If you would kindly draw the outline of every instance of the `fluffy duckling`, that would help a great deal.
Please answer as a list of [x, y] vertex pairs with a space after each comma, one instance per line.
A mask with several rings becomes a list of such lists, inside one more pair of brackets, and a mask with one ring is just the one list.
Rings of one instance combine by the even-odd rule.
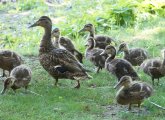
[[112, 41], [116, 44], [113, 39], [108, 36], [102, 35], [95, 35], [95, 29], [93, 24], [87, 24], [85, 25], [84, 26], [79, 32], [88, 31], [90, 33], [89, 36], [89, 37], [93, 37], [96, 42], [95, 48], [96, 47], [97, 47], [101, 49], [105, 49], [105, 48], [108, 44], [109, 46]]
[[26, 88], [25, 89], [25, 91], [28, 87], [29, 82], [31, 81], [31, 77], [32, 73], [30, 68], [24, 65], [20, 65], [16, 67], [11, 71], [11, 73], [9, 77], [7, 77], [4, 81], [4, 87], [1, 93], [2, 94], [4, 94], [7, 89], [12, 88], [15, 93], [16, 89], [18, 89], [22, 87]]
[[72, 53], [79, 61], [80, 63], [84, 62], [82, 61], [83, 57], [82, 53], [81, 53], [77, 50], [75, 48], [71, 40], [65, 37], [62, 37], [60, 36], [61, 32], [60, 34], [60, 29], [59, 28], [55, 28], [52, 32], [51, 36], [54, 37], [53, 45], [57, 48], [65, 49]]
[[54, 41], [52, 41], [55, 48], [59, 48], [59, 44], [60, 36], [60, 32], [59, 28], [56, 28], [52, 31], [51, 36], [53, 40]]
[[42, 16], [42, 17], [32, 25], [29, 27], [33, 27], [40, 26], [44, 28], [45, 32], [42, 39], [40, 43], [39, 55], [39, 59], [40, 63], [47, 72], [54, 78], [55, 78], [55, 82], [54, 85], [57, 85], [58, 81], [59, 78], [63, 78], [67, 79], [76, 80], [78, 84], [77, 85], [75, 88], [80, 88], [80, 80], [89, 79], [93, 78], [91, 76], [87, 74], [87, 70], [83, 67], [81, 63], [77, 61], [77, 59], [68, 51], [63, 49], [55, 48], [52, 43], [51, 39], [52, 23], [51, 19], [50, 18], [46, 16]]
[[18, 54], [13, 51], [7, 50], [1, 50], [0, 53], [0, 68], [3, 69], [3, 73], [2, 77], [7, 76], [5, 74], [5, 70], [9, 71], [9, 75], [10, 74], [11, 70], [15, 67], [21, 64], [22, 64], [23, 60], [22, 59]]
[[122, 76], [127, 75], [131, 76], [135, 81], [135, 79], [139, 79], [139, 78], [135, 70], [134, 70], [132, 65], [131, 64], [131, 63], [124, 59], [121, 59], [115, 58], [116, 54], [116, 50], [115, 47], [114, 47], [110, 45], [106, 47], [104, 52], [101, 54], [105, 54], [105, 53], [109, 55], [110, 56], [106, 59], [105, 64], [105, 69], [106, 69], [111, 73], [117, 77], [118, 81], [119, 81]]
[[150, 85], [144, 82], [138, 81], [132, 81], [132, 78], [129, 76], [124, 76], [122, 77], [121, 77], [120, 81], [116, 84], [117, 85], [113, 87], [115, 88], [119, 88], [119, 89], [116, 94], [116, 99], [117, 103], [121, 104], [122, 105], [129, 105], [128, 110], [131, 110], [131, 105], [134, 104], [138, 104], [139, 109], [140, 107], [140, 106], [144, 99], [150, 97], [152, 93], [153, 89]]
[[133, 66], [140, 66], [143, 61], [147, 59], [148, 56], [146, 51], [144, 49], [138, 48], [129, 49], [126, 43], [122, 43], [121, 45], [120, 43], [119, 49], [117, 53], [122, 52], [124, 52], [124, 59], [128, 60]]
[[156, 79], [158, 80], [157, 85], [159, 85], [159, 80], [160, 78], [165, 76], [165, 50], [163, 50], [163, 55], [164, 59], [163, 60], [159, 59], [154, 58], [156, 59], [149, 59], [143, 62], [140, 67], [143, 71], [145, 73], [150, 76], [152, 80], [152, 84], [154, 85], [154, 80]]
[[105, 64], [105, 61], [108, 56], [109, 55], [105, 54], [100, 55], [104, 50], [103, 49], [95, 48], [95, 42], [94, 38], [90, 37], [89, 37], [87, 41], [86, 47], [87, 46], [88, 46], [85, 53], [85, 58], [91, 61], [94, 65], [98, 67], [97, 69], [97, 73], [99, 73], [99, 70], [103, 68], [104, 68]]

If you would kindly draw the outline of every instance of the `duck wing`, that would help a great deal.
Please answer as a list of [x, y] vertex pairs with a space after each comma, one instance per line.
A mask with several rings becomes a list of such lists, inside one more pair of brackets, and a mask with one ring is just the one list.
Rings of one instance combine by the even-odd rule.
[[142, 86], [140, 84], [136, 83], [134, 84], [129, 88], [126, 89], [125, 92], [127, 96], [128, 96], [130, 100], [140, 100], [144, 99], [144, 98], [146, 94], [146, 92], [142, 90]]
[[151, 96], [152, 91], [153, 91], [152, 87], [146, 84], [147, 83], [138, 82], [134, 82], [134, 83], [131, 87], [126, 90], [128, 95], [129, 95], [131, 99], [136, 99], [137, 101], [137, 99], [141, 100], [145, 98], [149, 98], [147, 97]]
[[125, 75], [129, 75], [130, 76], [134, 79], [138, 79], [139, 78], [136, 72], [133, 68], [131, 64], [132, 63], [130, 63], [127, 61], [123, 59], [113, 59], [108, 65], [108, 69], [112, 74], [116, 75], [116, 76], [118, 79], [119, 81], [121, 77]]
[[52, 59], [51, 61], [54, 67], [58, 66], [62, 66], [61, 67], [65, 68], [65, 70], [71, 72], [71, 73], [78, 72], [84, 72], [84, 74], [86, 70], [85, 69], [82, 65], [83, 64], [80, 64], [77, 60], [69, 51], [61, 49], [54, 49], [51, 53]]

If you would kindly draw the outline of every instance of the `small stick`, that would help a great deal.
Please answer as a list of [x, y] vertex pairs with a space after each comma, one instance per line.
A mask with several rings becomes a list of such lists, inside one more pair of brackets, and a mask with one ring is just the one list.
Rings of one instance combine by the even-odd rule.
[[153, 102], [148, 99], [150, 103], [163, 110], [165, 110], [165, 107], [163, 107]]
[[33, 94], [39, 96], [43, 96], [35, 92], [28, 90], [27, 91]]

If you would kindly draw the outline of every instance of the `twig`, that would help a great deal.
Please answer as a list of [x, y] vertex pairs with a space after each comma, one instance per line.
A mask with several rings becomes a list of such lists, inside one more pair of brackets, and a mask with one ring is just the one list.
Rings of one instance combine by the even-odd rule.
[[27, 91], [33, 94], [39, 96], [43, 96], [35, 92], [28, 90]]
[[148, 99], [149, 102], [159, 108], [163, 110], [165, 110], [165, 107], [163, 107], [153, 102]]

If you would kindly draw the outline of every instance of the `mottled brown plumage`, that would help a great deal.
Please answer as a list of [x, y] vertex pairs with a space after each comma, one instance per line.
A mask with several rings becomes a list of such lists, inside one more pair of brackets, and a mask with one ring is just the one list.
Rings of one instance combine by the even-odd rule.
[[140, 106], [144, 99], [145, 99], [151, 96], [153, 89], [150, 85], [144, 82], [140, 81], [132, 81], [132, 78], [129, 76], [123, 76], [120, 80], [116, 85], [114, 88], [119, 88], [118, 92], [116, 94], [116, 99], [117, 103], [121, 104], [122, 105], [129, 105], [129, 108], [127, 109], [131, 110], [131, 105], [134, 104], [138, 104], [139, 109], [140, 107]]
[[145, 73], [151, 77], [153, 85], [154, 85], [154, 79], [158, 79], [158, 81], [157, 86], [159, 84], [159, 80], [160, 78], [165, 76], [165, 49], [163, 52], [164, 55], [164, 59], [163, 60], [159, 59], [154, 58], [156, 59], [149, 59], [143, 62], [140, 67], [144, 72]]
[[7, 89], [12, 88], [15, 92], [15, 90], [20, 88], [23, 87], [25, 88], [25, 91], [27, 89], [28, 85], [31, 80], [31, 77], [32, 73], [30, 68], [24, 65], [20, 65], [16, 67], [11, 71], [11, 72], [10, 76], [5, 79], [4, 82], [4, 87], [1, 93], [2, 94], [4, 94]]
[[0, 68], [3, 69], [3, 76], [2, 74], [3, 77], [7, 75], [5, 75], [5, 70], [9, 71], [9, 75], [11, 71], [14, 67], [15, 67], [19, 65], [23, 62], [22, 58], [16, 53], [14, 51], [6, 50], [1, 50], [0, 53]]
[[86, 43], [87, 48], [85, 54], [86, 59], [90, 60], [94, 65], [98, 67], [97, 69], [97, 73], [98, 73], [100, 69], [104, 68], [105, 64], [105, 61], [108, 56], [109, 55], [105, 54], [100, 55], [104, 50], [103, 49], [95, 48], [95, 40], [91, 37], [89, 37], [87, 41], [87, 45]]
[[121, 43], [119, 47], [118, 54], [120, 52], [124, 52], [124, 59], [125, 59], [130, 62], [133, 66], [140, 66], [143, 61], [147, 59], [148, 56], [146, 51], [145, 50], [141, 48], [137, 48], [129, 49], [126, 43], [122, 43], [122, 45]]
[[119, 81], [122, 76], [127, 75], [131, 76], [132, 78], [132, 79], [136, 80], [134, 79], [139, 79], [139, 78], [136, 72], [133, 68], [131, 64], [131, 63], [124, 59], [121, 59], [115, 58], [116, 54], [116, 50], [115, 47], [114, 47], [110, 45], [106, 47], [104, 52], [101, 54], [106, 53], [110, 55], [106, 60], [105, 65], [105, 69], [106, 69], [111, 73], [117, 77], [118, 81]]
[[112, 41], [116, 44], [113, 39], [108, 36], [102, 35], [95, 35], [95, 29], [93, 24], [85, 24], [87, 25], [83, 25], [85, 26], [78, 32], [87, 31], [90, 33], [89, 36], [89, 37], [93, 37], [96, 43], [95, 47], [97, 47], [101, 49], [105, 49], [105, 48], [108, 44], [109, 46]]
[[86, 72], [86, 71], [83, 67], [72, 54], [68, 51], [63, 49], [55, 48], [52, 43], [51, 40], [52, 23], [49, 17], [45, 16], [42, 16], [39, 20], [29, 27], [31, 27], [40, 26], [44, 28], [45, 32], [41, 41], [40, 46], [39, 53], [39, 57], [40, 63], [43, 67], [52, 77], [56, 79], [55, 85], [57, 85], [58, 80], [59, 78], [63, 78], [75, 80], [79, 83], [78, 84], [76, 87], [77, 88], [81, 87], [80, 86], [79, 80], [82, 80], [92, 78]]
[[55, 28], [52, 32], [51, 36], [54, 37], [53, 45], [58, 48], [58, 47], [62, 49], [65, 49], [72, 53], [78, 60], [78, 61], [82, 63], [83, 61], [82, 62], [83, 56], [79, 51], [75, 49], [74, 45], [70, 39], [65, 37], [61, 37], [60, 33], [60, 29], [59, 28]]

